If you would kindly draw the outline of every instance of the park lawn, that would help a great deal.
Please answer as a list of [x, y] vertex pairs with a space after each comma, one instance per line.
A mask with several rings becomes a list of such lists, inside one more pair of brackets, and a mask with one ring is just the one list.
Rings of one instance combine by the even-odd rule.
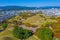
[[13, 36], [11, 31], [7, 29], [1, 32], [0, 33], [0, 40], [4, 39], [2, 38], [5, 37], [10, 37], [14, 40], [19, 40]]
[[26, 40], [40, 40], [37, 36], [33, 35], [33, 36], [30, 37]]
[[[34, 16], [30, 17], [23, 21], [24, 24], [26, 25], [30, 24], [30, 25], [34, 25], [41, 26], [44, 21], [44, 18], [41, 17], [36, 15], [37, 16]], [[34, 27], [35, 26], [33, 26], [33, 27]]]

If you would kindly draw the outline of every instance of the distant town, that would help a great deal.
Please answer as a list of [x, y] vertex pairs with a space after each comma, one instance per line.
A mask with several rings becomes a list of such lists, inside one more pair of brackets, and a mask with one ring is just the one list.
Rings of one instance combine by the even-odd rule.
[[41, 12], [46, 15], [51, 16], [55, 16], [60, 15], [60, 9], [56, 8], [50, 8], [48, 9], [35, 9], [31, 10], [33, 9], [27, 10], [6, 10], [4, 11], [0, 10], [0, 21], [2, 21], [2, 19], [7, 19], [13, 16], [14, 15], [19, 15], [19, 13], [24, 12], [33, 12], [33, 13], [37, 12]]

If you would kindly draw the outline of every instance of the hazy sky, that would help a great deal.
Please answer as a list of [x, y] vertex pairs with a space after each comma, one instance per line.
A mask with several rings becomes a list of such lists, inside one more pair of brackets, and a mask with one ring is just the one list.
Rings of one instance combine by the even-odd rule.
[[4, 6], [11, 5], [24, 6], [33, 6], [34, 8], [34, 6], [38, 7], [43, 6], [60, 6], [60, 0], [0, 0], [0, 6]]

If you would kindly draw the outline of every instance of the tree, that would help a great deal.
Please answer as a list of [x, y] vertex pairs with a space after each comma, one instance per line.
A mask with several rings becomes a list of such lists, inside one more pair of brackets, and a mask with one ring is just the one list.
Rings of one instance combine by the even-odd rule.
[[37, 37], [38, 37], [42, 40], [53, 40], [53, 38], [54, 36], [52, 31], [48, 28], [40, 28], [42, 29], [38, 29], [36, 33]]
[[34, 34], [33, 33], [33, 32], [29, 30], [21, 28], [22, 27], [16, 27], [13, 29], [13, 33], [14, 37], [15, 37], [22, 40], [25, 39], [26, 39]]
[[2, 23], [2, 28], [5, 28], [3, 29], [7, 28], [7, 23]]
[[24, 33], [24, 39], [26, 39], [34, 34], [33, 33], [33, 32], [29, 30], [25, 29], [24, 30], [25, 35]]

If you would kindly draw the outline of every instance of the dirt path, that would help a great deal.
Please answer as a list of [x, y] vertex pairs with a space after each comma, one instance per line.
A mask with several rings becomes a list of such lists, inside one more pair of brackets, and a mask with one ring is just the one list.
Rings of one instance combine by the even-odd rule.
[[37, 29], [41, 27], [38, 27], [38, 26], [34, 28], [32, 27], [26, 27], [25, 25], [21, 25], [19, 26], [25, 29], [32, 30], [34, 32], [36, 32]]

